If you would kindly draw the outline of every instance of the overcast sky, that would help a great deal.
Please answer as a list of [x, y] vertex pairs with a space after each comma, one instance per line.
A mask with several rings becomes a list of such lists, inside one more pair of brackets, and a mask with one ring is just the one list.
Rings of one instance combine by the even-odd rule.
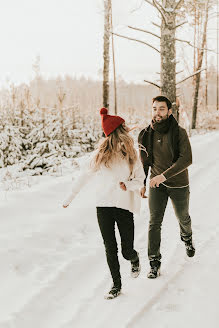
[[[30, 80], [33, 75], [32, 65], [37, 55], [41, 57], [41, 72], [44, 77], [69, 74], [78, 76], [83, 75], [98, 78], [103, 65], [102, 55], [103, 45], [103, 0], [0, 0], [0, 29], [1, 37], [0, 68], [1, 86], [7, 81], [21, 82]], [[126, 80], [138, 82], [146, 78], [153, 80], [157, 79], [160, 65], [159, 54], [146, 46], [116, 37], [115, 42], [115, 51], [117, 75], [121, 75]], [[129, 31], [125, 28], [128, 24], [152, 30], [158, 33], [157, 28], [152, 25], [150, 21], [159, 22], [156, 12], [152, 7], [141, 0], [113, 0], [113, 22], [115, 31], [147, 41], [152, 41], [154, 45], [158, 46], [157, 41], [144, 33]], [[132, 11], [141, 6], [141, 10]]]

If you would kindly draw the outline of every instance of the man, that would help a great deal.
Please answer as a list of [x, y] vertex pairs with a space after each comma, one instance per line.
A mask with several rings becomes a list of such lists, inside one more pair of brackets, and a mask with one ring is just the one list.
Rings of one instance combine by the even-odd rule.
[[[171, 199], [176, 216], [179, 222], [181, 239], [185, 244], [187, 256], [192, 257], [196, 253], [192, 241], [191, 219], [189, 213], [189, 180], [187, 167], [192, 163], [192, 155], [190, 142], [185, 129], [179, 126], [172, 114], [172, 105], [169, 99], [163, 96], [158, 96], [153, 98], [152, 115], [152, 120], [151, 124], [140, 132], [138, 139], [141, 159], [145, 173], [145, 186], [149, 168], [151, 166], [149, 201], [150, 218], [148, 236], [148, 255], [151, 268], [147, 278], [155, 278], [160, 274], [161, 258], [160, 248], [161, 236], [161, 227], [167, 203], [169, 198]], [[145, 197], [146, 186], [141, 191], [141, 196]]]

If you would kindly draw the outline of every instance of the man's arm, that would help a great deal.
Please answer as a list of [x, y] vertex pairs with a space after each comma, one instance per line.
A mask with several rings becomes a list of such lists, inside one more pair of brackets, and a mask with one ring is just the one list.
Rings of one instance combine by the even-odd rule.
[[188, 166], [192, 164], [192, 153], [191, 146], [186, 130], [180, 127], [179, 132], [179, 157], [175, 163], [170, 167], [162, 173], [165, 178], [168, 179], [180, 173], [185, 170]]

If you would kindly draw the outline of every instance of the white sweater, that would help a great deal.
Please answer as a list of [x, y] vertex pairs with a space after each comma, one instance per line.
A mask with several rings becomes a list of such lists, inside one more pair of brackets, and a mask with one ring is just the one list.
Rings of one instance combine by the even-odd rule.
[[[100, 168], [97, 172], [93, 171], [88, 163], [87, 168], [82, 170], [80, 176], [74, 181], [72, 191], [68, 198], [65, 200], [63, 205], [67, 206], [87, 183], [92, 180], [93, 189], [89, 196], [95, 198], [95, 205], [98, 207], [115, 207], [125, 209], [135, 213], [139, 213], [141, 203], [140, 190], [144, 185], [145, 174], [140, 160], [138, 159], [134, 166], [131, 177], [129, 166], [126, 160], [122, 159], [114, 161], [109, 169], [102, 164]], [[120, 188], [119, 182], [124, 182], [127, 190], [125, 191]], [[86, 199], [85, 201], [85, 207], [86, 205]]]

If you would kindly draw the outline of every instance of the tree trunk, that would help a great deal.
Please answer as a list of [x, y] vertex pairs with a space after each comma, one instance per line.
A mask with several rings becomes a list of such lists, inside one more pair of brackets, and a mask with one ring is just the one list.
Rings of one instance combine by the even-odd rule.
[[[201, 69], [203, 60], [204, 53], [204, 49], [206, 45], [207, 31], [208, 17], [209, 7], [208, 9], [209, 4], [209, 0], [207, 0], [206, 4], [205, 15], [205, 19], [204, 23], [202, 40], [201, 44], [201, 48], [199, 52], [198, 58], [197, 71], [198, 71]], [[192, 122], [192, 129], [194, 129], [196, 128], [197, 110], [198, 105], [199, 89], [200, 84], [201, 72], [196, 75], [195, 76], [195, 87], [193, 103]]]
[[[205, 76], [205, 103], [207, 109], [208, 103], [208, 62], [207, 49], [205, 52], [205, 69], [206, 67]], [[206, 49], [207, 47], [207, 39], [206, 41]]]
[[109, 65], [110, 59], [109, 55], [110, 35], [110, 11], [111, 7], [110, 4], [110, 0], [104, 0], [104, 48], [103, 57], [104, 61], [103, 74], [103, 105], [104, 107], [109, 108]]
[[[169, 98], [173, 105], [173, 114], [177, 119], [176, 98], [176, 61], [175, 38], [175, 25], [176, 15], [175, 11], [169, 11], [165, 13], [166, 23], [162, 16], [161, 31], [161, 39], [160, 43], [161, 59], [161, 93]], [[174, 9], [176, 1], [167, 0], [163, 0], [162, 3], [163, 7], [166, 7]]]

